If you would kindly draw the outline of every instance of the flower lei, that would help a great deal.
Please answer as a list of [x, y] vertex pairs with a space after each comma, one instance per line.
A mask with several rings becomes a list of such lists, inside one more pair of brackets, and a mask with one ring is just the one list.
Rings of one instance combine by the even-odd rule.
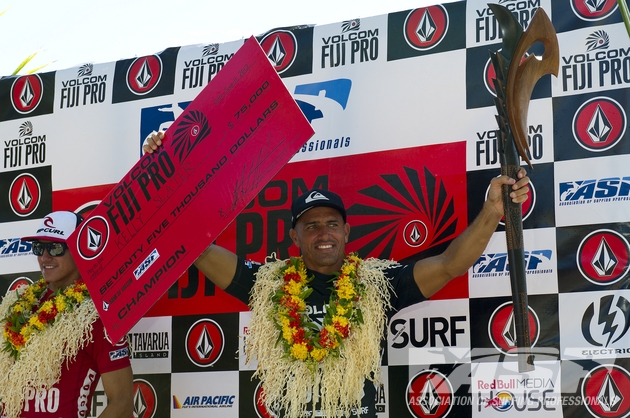
[[339, 357], [341, 347], [353, 328], [360, 326], [363, 322], [362, 312], [356, 304], [365, 292], [365, 287], [358, 279], [357, 270], [362, 260], [354, 253], [346, 257], [341, 269], [332, 280], [332, 286], [329, 304], [324, 305], [325, 315], [321, 329], [311, 319], [306, 312], [306, 300], [313, 290], [309, 285], [315, 276], [307, 277], [306, 270], [302, 257], [290, 257], [279, 273], [285, 282], [272, 297], [275, 324], [280, 331], [278, 341], [283, 343], [285, 355], [291, 359], [305, 361], [314, 367], [328, 356]]
[[37, 282], [27, 287], [22, 294], [9, 308], [4, 318], [0, 321], [3, 325], [3, 331], [5, 340], [3, 350], [16, 360], [18, 360], [22, 349], [26, 346], [33, 335], [41, 332], [48, 327], [52, 326], [58, 318], [66, 312], [72, 312], [86, 299], [90, 298], [86, 285], [81, 279], [63, 289], [58, 289], [42, 304], [42, 300], [48, 289], [47, 282], [42, 278]]

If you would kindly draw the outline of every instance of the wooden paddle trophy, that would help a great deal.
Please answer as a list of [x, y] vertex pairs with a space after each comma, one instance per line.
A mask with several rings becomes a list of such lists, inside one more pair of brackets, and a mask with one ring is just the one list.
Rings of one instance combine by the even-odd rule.
[[[502, 30], [503, 44], [502, 50], [490, 53], [496, 76], [494, 83], [496, 94], [495, 103], [498, 113], [496, 117], [499, 128], [501, 173], [515, 179], [520, 168], [520, 156], [533, 169], [528, 156], [527, 117], [529, 103], [532, 91], [539, 78], [546, 74], [557, 75], [559, 66], [559, 49], [556, 34], [551, 22], [542, 8], [538, 9], [525, 32], [507, 8], [494, 4], [489, 4]], [[513, 203], [509, 197], [510, 185], [504, 185], [502, 192], [505, 211], [505, 224], [511, 285], [513, 301], [519, 373], [532, 371], [534, 366], [529, 329], [528, 297], [526, 281], [521, 204]], [[546, 48], [542, 58], [532, 54], [523, 59], [531, 46], [539, 42]]]

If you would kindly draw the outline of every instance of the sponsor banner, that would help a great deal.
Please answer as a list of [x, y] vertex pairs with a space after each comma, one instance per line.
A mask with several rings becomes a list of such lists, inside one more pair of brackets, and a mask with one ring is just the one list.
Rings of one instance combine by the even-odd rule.
[[[557, 252], [555, 242], [556, 236], [554, 228], [539, 228], [541, 229], [523, 230], [524, 242], [525, 268], [528, 294], [554, 294], [558, 292], [557, 273]], [[469, 270], [469, 287], [470, 297], [511, 296], [510, 274], [506, 243], [505, 232], [497, 232], [493, 236], [480, 258], [475, 262]]]
[[471, 386], [473, 409], [472, 417], [527, 416], [534, 413], [538, 416], [553, 417], [563, 417], [561, 402], [561, 388], [560, 361], [537, 361], [534, 372], [520, 373], [516, 364], [503, 362], [480, 363], [472, 365]]
[[[490, 46], [472, 47], [466, 49], [466, 73], [465, 77], [466, 81], [466, 109], [472, 109], [483, 107], [494, 107], [494, 100], [496, 96], [496, 92], [493, 79], [496, 79], [496, 74], [490, 58], [490, 51], [499, 51], [502, 47], [501, 42]], [[539, 79], [535, 85], [530, 98], [534, 100], [542, 98], [551, 97], [551, 75], [544, 75]], [[544, 52], [542, 45], [534, 44], [527, 54], [534, 54], [540, 57]]]
[[562, 32], [570, 32], [580, 28], [591, 28], [597, 25], [608, 25], [614, 23], [622, 23], [622, 18], [616, 0], [606, 0], [594, 2], [590, 2], [581, 0], [569, 0], [560, 2], [555, 1], [551, 2], [551, 12], [552, 22], [556, 31], [560, 34]]
[[29, 285], [39, 280], [42, 276], [41, 271], [33, 271], [29, 272], [24, 272], [9, 274], [0, 274], [0, 295], [5, 295], [10, 292], [15, 290], [19, 287], [25, 285]]
[[135, 374], [156, 373], [171, 373], [172, 349], [172, 317], [162, 317], [142, 318], [127, 334], [128, 343], [131, 350], [131, 357], [132, 367]]
[[465, 48], [465, 32], [460, 30], [465, 24], [465, 2], [460, 2], [443, 4], [392, 13], [388, 15], [388, 38], [387, 60], [390, 61], [439, 53]]
[[[107, 196], [69, 240], [69, 244], [103, 321], [113, 339], [117, 339], [133, 326], [244, 207], [259, 188], [273, 176], [312, 132], [310, 127], [262, 53], [255, 39], [251, 39], [233, 58], [230, 71], [221, 76], [193, 102], [170, 128], [165, 144], [157, 153], [145, 155]], [[216, 218], [216, 222], [204, 225], [200, 220], [210, 216]]]
[[[469, 363], [459, 364], [439, 364], [424, 366], [388, 366], [388, 377], [389, 417], [412, 417], [416, 418], [456, 416], [471, 416], [472, 405], [471, 401], [470, 384], [471, 368]], [[404, 393], [404, 401], [401, 402], [401, 397]]]
[[[471, 356], [473, 362], [482, 362], [503, 361], [517, 364], [516, 343], [516, 329], [512, 301], [511, 297], [498, 297], [496, 298], [480, 298], [470, 299], [470, 312], [474, 312], [475, 320], [471, 322], [470, 330], [472, 351]], [[529, 295], [529, 322], [531, 347], [537, 359], [559, 359], [558, 322], [558, 301], [557, 294], [551, 295]]]
[[[474, 131], [470, 131], [467, 136], [467, 171], [472, 171], [493, 168], [500, 168], [500, 156], [499, 152], [500, 146], [499, 132], [496, 120], [497, 111], [493, 106], [476, 109], [472, 109], [467, 112], [471, 122], [468, 126], [473, 127]], [[554, 159], [555, 125], [554, 125], [551, 99], [541, 99], [530, 102], [528, 114], [528, 134], [529, 157], [533, 165], [544, 163], [552, 163]], [[521, 165], [527, 165], [521, 158]]]
[[[170, 412], [171, 392], [171, 375], [154, 373], [152, 374], [138, 374], [134, 368], [133, 391], [133, 402], [134, 406], [133, 413], [133, 417], [152, 418], [156, 418], [169, 416]], [[91, 401], [92, 408], [87, 417], [99, 417], [108, 404], [108, 400], [103, 387], [102, 381], [100, 378]]]
[[247, 339], [249, 335], [249, 325], [251, 318], [251, 311], [244, 312], [239, 312], [239, 348], [238, 352], [239, 370], [255, 370], [257, 366], [257, 362], [256, 358], [249, 359], [249, 363], [246, 363], [246, 358], [244, 350], [244, 346]]
[[174, 90], [175, 67], [179, 48], [168, 48], [157, 54], [130, 59], [120, 60], [116, 62], [114, 77], [114, 89], [112, 99], [112, 103], [119, 103], [144, 99], [173, 94]]
[[[522, 204], [523, 229], [555, 227], [553, 193], [554, 163], [535, 165], [533, 170], [525, 167], [530, 180], [528, 196], [528, 200]], [[500, 176], [500, 169], [481, 170], [467, 173], [467, 188], [469, 192], [468, 199], [469, 204], [468, 209], [469, 219], [473, 220], [481, 210], [486, 199], [492, 177]], [[504, 231], [506, 227], [502, 218], [496, 231]], [[485, 189], [485, 193], [480, 192]]]
[[421, 364], [440, 364], [470, 361], [470, 344], [469, 305], [467, 299], [451, 300], [426, 301], [405, 309], [393, 316], [388, 325], [388, 365]]
[[37, 219], [41, 219], [46, 215], [51, 212], [52, 204], [52, 191], [51, 166], [38, 167], [31, 168], [27, 170], [7, 171], [0, 173], [0, 223]]
[[630, 156], [626, 155], [619, 156], [601, 157], [589, 159], [588, 170], [584, 170], [584, 162], [579, 160], [564, 161], [555, 163], [555, 174], [554, 185], [556, 225], [560, 227], [573, 225], [592, 224], [607, 222], [626, 222], [628, 218], [628, 204], [630, 200]]
[[211, 373], [177, 373], [172, 375], [172, 399], [170, 416], [174, 418], [183, 417], [219, 417], [234, 418], [239, 417], [239, 380], [239, 371], [216, 371]]
[[4, 121], [32, 117], [49, 114], [53, 113], [53, 108], [55, 77], [55, 72], [42, 73], [8, 77], [3, 77], [0, 80], [0, 103], [2, 103], [0, 114], [0, 120]]
[[576, 226], [572, 227], [560, 228], [556, 231], [558, 251], [558, 270], [559, 291], [563, 293], [582, 291], [602, 291], [622, 288], [626, 286], [630, 271], [630, 227], [627, 222], [617, 223]]
[[9, 124], [15, 127], [8, 132], [3, 134], [2, 146], [3, 152], [3, 164], [2, 166], [4, 170], [12, 170], [37, 166], [46, 163], [47, 149], [47, 141], [46, 130], [38, 123], [34, 125], [31, 120], [21, 120]]
[[348, 70], [356, 71], [356, 66], [374, 62], [386, 60], [386, 53], [387, 15], [383, 15], [375, 17], [349, 20], [333, 24], [318, 26], [314, 27], [314, 42], [313, 46], [314, 56], [314, 70], [333, 70], [338, 72]]
[[264, 34], [256, 37], [262, 49], [274, 68], [281, 77], [287, 77], [311, 74], [313, 70], [313, 27], [309, 25], [301, 25], [297, 26], [274, 29]]
[[173, 341], [179, 341], [172, 348], [172, 372], [186, 372], [226, 370], [238, 370], [238, 360], [235, 355], [239, 347], [238, 328], [239, 321], [238, 312], [228, 314], [220, 314], [209, 316], [189, 316], [173, 317], [173, 323], [172, 335]]
[[628, 127], [628, 116], [625, 109], [629, 106], [627, 93], [629, 89], [618, 89], [609, 91], [569, 96], [569, 97], [554, 98], [554, 108], [563, 108], [563, 113], [554, 113], [554, 130], [553, 135], [556, 161], [588, 158], [626, 154], [630, 154], [630, 142], [621, 140], [626, 136], [626, 131]]
[[214, 77], [234, 55], [243, 44], [243, 40], [220, 44], [216, 43], [204, 44], [181, 47], [177, 57], [177, 66], [175, 78], [175, 91], [180, 91], [195, 95], [206, 85], [211, 81]]
[[[501, 41], [502, 35], [501, 29], [492, 11], [488, 6], [488, 2], [484, 0], [468, 0], [466, 3], [466, 33], [467, 47], [475, 47], [485, 45], [493, 44]], [[500, 4], [505, 7], [512, 13], [519, 24], [526, 29], [529, 25], [534, 15], [539, 8], [543, 8], [550, 17], [552, 0], [515, 0], [502, 2]]]
[[552, 80], [552, 88], [554, 97], [598, 91], [614, 90], [630, 86], [630, 44], [627, 32], [622, 24], [590, 27], [562, 34], [558, 32], [558, 40], [560, 47], [560, 65], [558, 77]]
[[565, 417], [575, 417], [618, 418], [627, 417], [630, 413], [630, 359], [610, 359], [563, 361], [562, 366], [562, 404]]
[[580, 359], [599, 359], [622, 358], [630, 357], [630, 340], [628, 336], [630, 328], [630, 290], [623, 290], [612, 292], [588, 292], [559, 294], [560, 340], [562, 358], [571, 360]]
[[101, 104], [110, 104], [112, 96], [114, 73], [114, 67], [113, 63], [99, 64], [85, 63], [77, 68], [73, 68], [65, 70], [56, 71], [55, 100], [54, 108], [56, 112], [83, 109]]

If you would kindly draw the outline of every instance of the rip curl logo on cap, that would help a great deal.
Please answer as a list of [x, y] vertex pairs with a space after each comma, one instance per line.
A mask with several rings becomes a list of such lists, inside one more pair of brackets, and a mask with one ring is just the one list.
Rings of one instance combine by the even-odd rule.
[[430, 416], [438, 418], [445, 417], [449, 414], [454, 402], [454, 394], [452, 386], [448, 378], [441, 373], [434, 370], [424, 370], [413, 377], [409, 382], [406, 391], [406, 396], [408, 409], [412, 416], [419, 418]]
[[140, 95], [145, 95], [152, 91], [157, 85], [161, 78], [163, 70], [163, 65], [159, 56], [153, 55], [141, 57], [134, 60], [130, 66], [127, 72], [126, 80], [128, 88], [135, 94]]
[[583, 239], [578, 248], [576, 255], [576, 263], [581, 274], [590, 282], [602, 286], [607, 286], [620, 280], [626, 276], [630, 265], [630, 245], [624, 236], [615, 231], [606, 229], [600, 229], [592, 232]]
[[213, 320], [209, 319], [201, 319], [193, 324], [189, 329], [186, 336], [186, 353], [191, 362], [200, 367], [208, 367], [214, 364], [220, 358], [225, 346], [225, 339], [223, 331], [219, 324]]
[[140, 418], [152, 418], [155, 416], [157, 409], [157, 403], [158, 399], [156, 390], [151, 383], [143, 379], [134, 379], [133, 384], [133, 397], [134, 403], [133, 416]]
[[616, 101], [608, 97], [595, 97], [582, 104], [575, 114], [573, 118], [572, 126], [574, 139], [583, 148], [589, 151], [596, 152], [605, 151], [615, 146], [624, 136], [627, 123], [627, 118], [623, 107]]
[[37, 208], [41, 200], [41, 188], [38, 180], [32, 175], [28, 173], [24, 173], [17, 176], [10, 185], [9, 192], [9, 204], [13, 212], [20, 217], [26, 217], [32, 214]]
[[[488, 328], [489, 338], [496, 349], [506, 355], [513, 356], [517, 356], [516, 327], [516, 323], [513, 306], [512, 302], [507, 302], [496, 308], [489, 319]], [[531, 307], [528, 307], [529, 313], [529, 319], [530, 341], [532, 347], [536, 344], [540, 331], [540, 322], [536, 314]]]
[[582, 381], [581, 394], [584, 401], [583, 406], [595, 417], [621, 418], [626, 417], [630, 414], [630, 373], [624, 368], [620, 366], [612, 364], [603, 364], [589, 371]]
[[616, 11], [618, 6], [616, 0], [591, 1], [579, 0], [571, 0], [570, 2], [572, 10], [577, 17], [585, 21], [598, 21], [606, 18]]
[[287, 70], [294, 62], [297, 56], [298, 48], [297, 40], [292, 32], [284, 30], [277, 30], [266, 35], [260, 42], [261, 47], [276, 70], [278, 74], [280, 74]]
[[445, 8], [439, 5], [423, 8], [419, 8], [411, 11], [405, 20], [403, 27], [404, 37], [410, 47], [420, 51], [430, 50], [439, 44], [444, 38], [448, 31], [449, 21], [449, 17]]
[[100, 255], [107, 245], [110, 233], [109, 225], [103, 217], [99, 216], [95, 216], [84, 222], [80, 228], [77, 240], [77, 248], [81, 257], [86, 260], [91, 260]]
[[43, 96], [44, 87], [41, 78], [37, 75], [25, 75], [27, 76], [18, 77], [14, 82], [11, 88], [11, 103], [16, 111], [21, 114], [26, 114], [32, 112], [39, 104]]

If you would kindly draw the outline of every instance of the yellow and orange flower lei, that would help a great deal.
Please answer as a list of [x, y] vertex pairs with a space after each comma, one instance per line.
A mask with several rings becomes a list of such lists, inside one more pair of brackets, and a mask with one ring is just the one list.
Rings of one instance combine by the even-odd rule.
[[66, 312], [72, 312], [86, 299], [90, 298], [86, 285], [81, 279], [63, 289], [58, 289], [46, 301], [42, 301], [48, 289], [46, 281], [42, 278], [25, 289], [21, 296], [11, 305], [1, 321], [5, 340], [3, 350], [15, 359], [19, 359], [20, 353], [34, 334], [39, 333], [54, 324], [58, 317]]
[[272, 297], [274, 305], [274, 321], [280, 332], [278, 339], [284, 346], [285, 355], [292, 359], [304, 361], [314, 366], [328, 356], [338, 357], [344, 341], [349, 335], [353, 328], [360, 326], [363, 322], [362, 313], [356, 303], [364, 295], [365, 287], [358, 279], [357, 270], [362, 260], [355, 254], [351, 254], [345, 258], [341, 269], [332, 280], [330, 302], [324, 306], [325, 316], [321, 328], [311, 320], [306, 311], [306, 300], [313, 290], [309, 285], [315, 276], [308, 277], [302, 257], [293, 257], [287, 260], [280, 273], [285, 282]]

